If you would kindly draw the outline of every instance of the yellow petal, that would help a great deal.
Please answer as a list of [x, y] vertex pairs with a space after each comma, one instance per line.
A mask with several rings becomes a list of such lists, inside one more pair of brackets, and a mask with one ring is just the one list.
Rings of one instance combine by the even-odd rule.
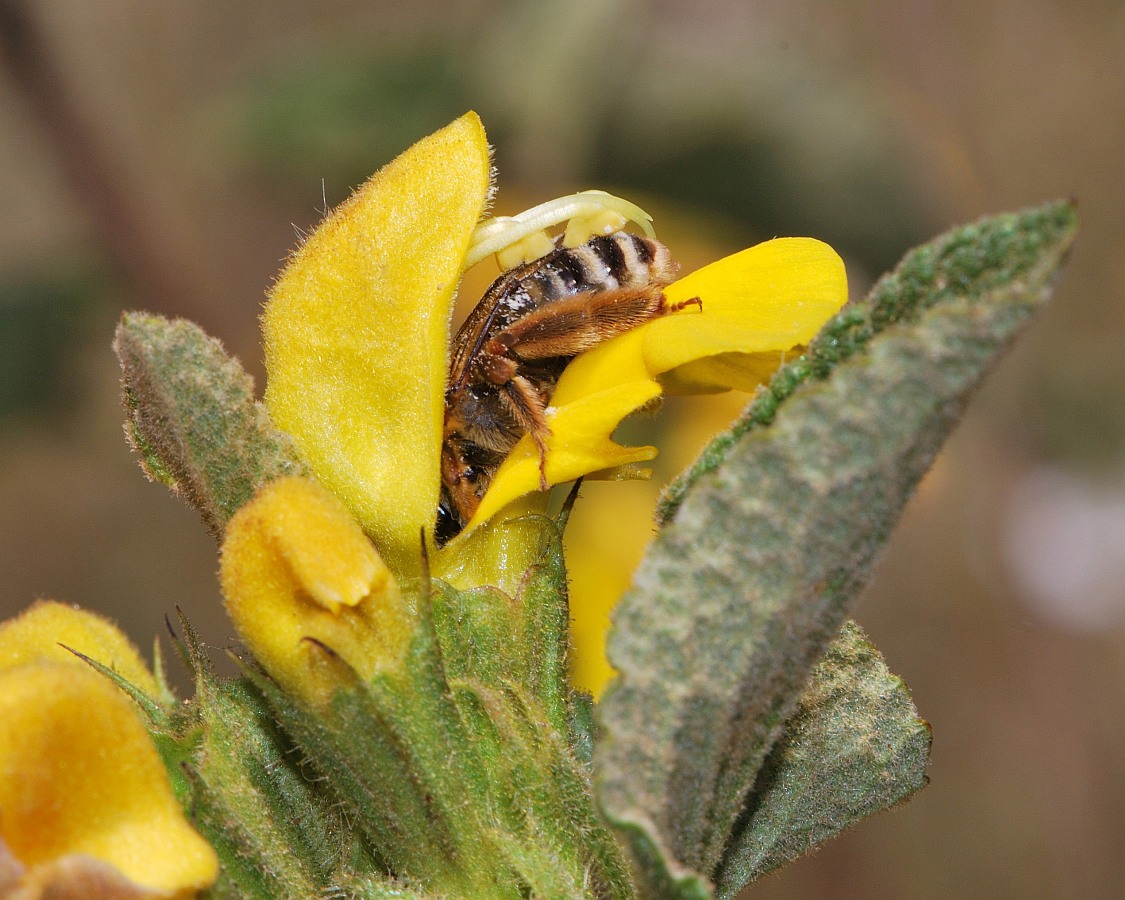
[[[620, 385], [653, 382], [653, 373], [649, 370], [644, 357], [644, 327], [637, 328], [580, 355], [568, 365], [558, 383], [551, 401], [552, 406], [560, 408]], [[691, 315], [690, 311], [676, 315]]]
[[570, 593], [571, 628], [570, 681], [576, 687], [590, 693], [597, 699], [613, 674], [605, 653], [605, 639], [610, 626], [610, 614], [619, 597], [623, 594], [652, 534], [652, 514], [657, 488], [648, 482], [623, 485], [586, 482], [580, 504], [576, 504], [566, 534], [566, 559]]
[[100, 674], [80, 666], [43, 661], [0, 670], [0, 835], [18, 861], [30, 869], [72, 854], [86, 854], [110, 864], [135, 883], [170, 894], [204, 888], [216, 879], [219, 864], [213, 850], [187, 823], [174, 797], [163, 765], [130, 701]]
[[221, 557], [221, 581], [229, 615], [243, 641], [270, 675], [286, 688], [315, 703], [327, 700], [339, 685], [339, 676], [324, 648], [346, 663], [360, 678], [368, 679], [378, 670], [398, 665], [412, 628], [395, 580], [343, 503], [310, 478], [286, 478], [270, 483], [236, 513], [228, 525]]
[[[659, 385], [650, 380], [630, 382], [548, 409], [548, 423], [552, 431], [547, 441], [548, 448], [546, 473], [549, 484], [563, 483], [600, 470], [651, 459], [657, 454], [654, 447], [624, 447], [612, 441], [610, 435], [622, 418], [659, 396]], [[517, 498], [540, 487], [539, 453], [530, 437], [524, 436], [504, 460], [472, 520], [466, 527], [467, 533]]]
[[17, 617], [0, 624], [0, 669], [39, 659], [46, 659], [83, 666], [88, 665], [65, 648], [71, 648], [112, 669], [131, 684], [153, 697], [159, 696], [159, 689], [154, 677], [129, 639], [110, 621], [88, 611], [54, 601], [39, 600]]
[[697, 297], [704, 303], [700, 314], [691, 316], [688, 309], [679, 315], [655, 320], [644, 327], [644, 355], [646, 364], [652, 374], [661, 374], [692, 361], [723, 353], [755, 353], [786, 350], [807, 343], [827, 320], [847, 301], [846, 275], [842, 260], [829, 245], [811, 238], [779, 238], [754, 246], [704, 267], [669, 285], [664, 294], [671, 305]]
[[666, 395], [694, 395], [716, 393], [732, 389], [750, 393], [760, 385], [766, 383], [785, 361], [785, 352], [741, 353], [727, 352], [709, 356], [689, 362], [659, 376], [659, 381]]
[[[605, 646], [612, 608], [623, 593], [653, 533], [654, 511], [662, 489], [654, 482], [608, 484], [588, 480], [583, 487], [581, 501], [575, 507], [565, 534], [571, 621], [571, 683], [598, 699], [614, 673], [606, 657]], [[674, 470], [688, 465], [713, 435], [730, 424], [746, 400], [728, 393], [695, 398], [689, 403], [672, 404], [671, 421], [664, 430], [661, 452], [671, 456], [664, 468]]]
[[480, 119], [472, 112], [419, 142], [381, 170], [324, 221], [294, 255], [271, 292], [263, 321], [268, 381], [265, 400], [276, 424], [291, 435], [317, 477], [346, 503], [395, 571], [410, 573], [418, 570], [420, 528], [432, 528], [437, 504], [450, 309], [466, 250], [488, 195], [490, 166], [488, 148]]

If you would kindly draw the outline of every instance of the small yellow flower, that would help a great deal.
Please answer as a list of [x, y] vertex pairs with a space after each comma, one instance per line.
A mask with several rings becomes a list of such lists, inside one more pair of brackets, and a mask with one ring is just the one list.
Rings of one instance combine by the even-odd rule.
[[176, 801], [164, 767], [130, 699], [101, 674], [56, 644], [59, 639], [115, 670], [140, 688], [155, 693], [156, 683], [124, 636], [101, 618], [61, 604], [41, 602], [19, 618], [0, 626], [0, 840], [0, 894], [32, 897], [57, 895], [132, 897], [185, 897], [215, 882], [219, 864], [212, 848], [190, 827]]

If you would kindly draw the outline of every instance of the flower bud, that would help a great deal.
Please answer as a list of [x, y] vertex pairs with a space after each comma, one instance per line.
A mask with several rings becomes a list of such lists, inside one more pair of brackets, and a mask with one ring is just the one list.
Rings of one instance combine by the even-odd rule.
[[314, 703], [325, 702], [340, 685], [340, 661], [364, 682], [376, 672], [399, 665], [412, 629], [412, 619], [391, 573], [344, 505], [314, 480], [292, 477], [271, 482], [234, 516], [228, 526], [221, 559], [221, 579], [228, 612], [240, 636], [260, 664], [283, 687]]

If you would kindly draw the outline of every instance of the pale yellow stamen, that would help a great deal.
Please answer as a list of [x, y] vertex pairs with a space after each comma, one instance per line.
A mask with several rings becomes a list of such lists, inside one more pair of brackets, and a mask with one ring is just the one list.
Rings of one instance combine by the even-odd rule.
[[564, 247], [571, 248], [579, 246], [593, 237], [611, 235], [623, 229], [627, 223], [627, 219], [615, 209], [602, 209], [590, 215], [575, 217], [568, 222], [562, 243]]
[[505, 272], [519, 265], [539, 259], [554, 250], [555, 246], [553, 241], [546, 231], [539, 230], [509, 245], [496, 253], [496, 261], [501, 270]]
[[633, 203], [602, 191], [590, 190], [552, 200], [511, 217], [497, 217], [481, 222], [474, 231], [462, 267], [466, 270], [490, 255], [494, 254], [536, 232], [575, 219], [591, 218], [604, 211], [615, 211], [627, 222], [633, 222], [649, 237], [655, 237], [650, 215]]

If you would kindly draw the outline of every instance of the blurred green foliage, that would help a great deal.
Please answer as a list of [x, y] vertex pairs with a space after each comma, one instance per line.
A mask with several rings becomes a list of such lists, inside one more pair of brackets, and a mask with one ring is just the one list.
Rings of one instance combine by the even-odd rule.
[[543, 138], [532, 133], [549, 115], [529, 108], [555, 104], [560, 122], [556, 128], [571, 171], [536, 171], [539, 191], [563, 177], [586, 187], [607, 187], [671, 201], [701, 218], [725, 221], [738, 242], [746, 245], [771, 236], [813, 234], [829, 242], [868, 273], [882, 272], [938, 226], [911, 192], [904, 163], [897, 154], [886, 124], [865, 100], [799, 71], [792, 91], [777, 90], [768, 83], [747, 91], [744, 78], [715, 83], [710, 72], [679, 72], [677, 91], [707, 98], [685, 115], [683, 107], [657, 96], [665, 79], [658, 60], [635, 58], [627, 65], [607, 59], [607, 91], [576, 120], [566, 78], [546, 88], [510, 77], [503, 97], [490, 84], [497, 48], [470, 32], [455, 43], [447, 36], [372, 53], [339, 46], [261, 74], [234, 95], [236, 129], [232, 139], [245, 169], [264, 179], [277, 191], [307, 190], [308, 184], [327, 177], [326, 200], [334, 204], [405, 146], [472, 107], [483, 115], [506, 185], [512, 177], [504, 155]]
[[268, 181], [268, 187], [281, 193], [306, 187], [310, 182], [331, 177], [332, 191], [341, 195], [328, 200], [336, 203], [380, 166], [418, 138], [462, 114], [466, 107], [458, 56], [441, 43], [426, 43], [377, 54], [363, 54], [345, 49], [261, 73], [242, 88], [233, 99], [239, 111], [230, 120], [236, 124], [232, 139], [246, 169]]
[[6, 273], [0, 284], [0, 417], [35, 417], [46, 420], [80, 401], [83, 397], [76, 388], [71, 357], [84, 348], [92, 313], [101, 305], [104, 281], [93, 269], [70, 263], [60, 271], [30, 269], [17, 273]]

